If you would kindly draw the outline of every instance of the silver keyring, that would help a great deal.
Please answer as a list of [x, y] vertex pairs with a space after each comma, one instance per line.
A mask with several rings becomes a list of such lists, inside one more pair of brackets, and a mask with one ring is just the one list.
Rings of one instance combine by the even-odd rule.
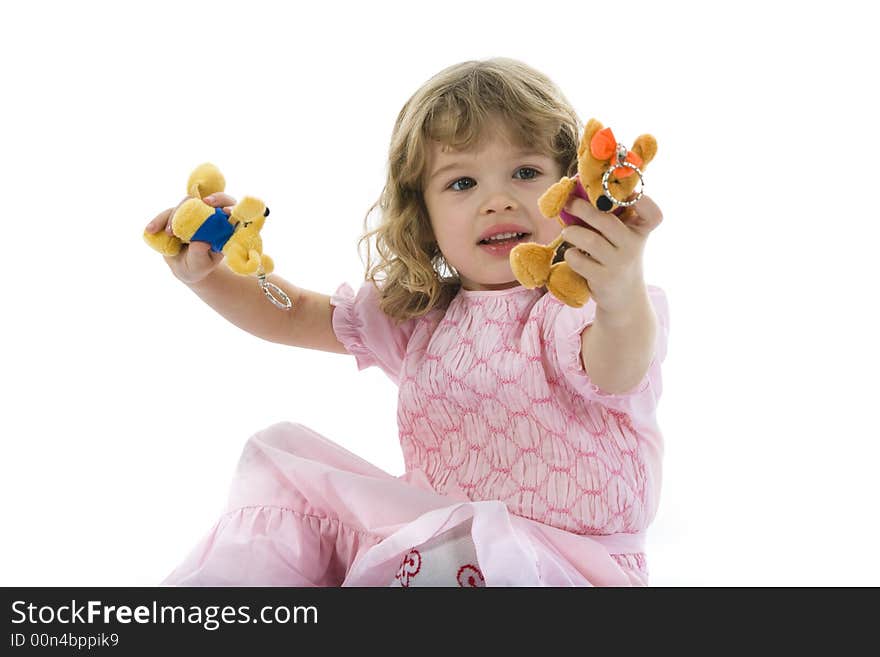
[[265, 274], [259, 274], [258, 277], [261, 288], [268, 299], [277, 307], [284, 310], [288, 310], [292, 308], [292, 303], [288, 295], [275, 284], [267, 281]]
[[[607, 197], [619, 206], [628, 207], [636, 203], [642, 197], [644, 189], [644, 178], [640, 169], [632, 163], [624, 161], [620, 161], [617, 165], [612, 166], [607, 169], [603, 175], [602, 182], [603, 189]], [[607, 182], [608, 179], [614, 170], [620, 166], [624, 166], [633, 170], [639, 176], [641, 188], [636, 198], [631, 201], [622, 201], [613, 196], [610, 191]]]

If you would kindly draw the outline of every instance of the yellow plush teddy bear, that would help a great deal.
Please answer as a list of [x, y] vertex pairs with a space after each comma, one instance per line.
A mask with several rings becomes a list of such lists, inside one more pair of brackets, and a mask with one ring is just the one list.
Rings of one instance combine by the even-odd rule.
[[182, 245], [195, 241], [209, 242], [213, 251], [222, 252], [230, 269], [241, 275], [252, 275], [261, 270], [267, 275], [275, 269], [271, 257], [262, 253], [262, 240], [259, 234], [270, 211], [260, 199], [246, 196], [234, 206], [229, 217], [220, 209], [208, 205], [200, 199], [225, 190], [225, 179], [217, 167], [207, 162], [199, 166], [191, 173], [187, 185], [187, 193], [190, 198], [179, 207], [171, 218], [172, 236], [163, 231], [155, 234], [144, 232], [144, 240], [163, 255], [172, 256], [180, 252]]
[[[173, 256], [179, 253], [183, 245], [195, 241], [210, 242], [212, 250], [223, 254], [230, 270], [241, 275], [256, 275], [266, 296], [279, 307], [290, 308], [289, 298], [274, 284], [266, 282], [265, 277], [274, 270], [273, 260], [264, 253], [260, 232], [270, 211], [263, 201], [254, 197], [246, 196], [233, 207], [230, 215], [203, 202], [203, 198], [225, 190], [225, 179], [217, 167], [210, 163], [203, 163], [192, 172], [187, 183], [187, 194], [189, 198], [177, 208], [170, 220], [173, 236], [163, 231], [154, 234], [144, 231], [144, 239], [152, 248], [166, 256]], [[276, 301], [269, 288], [281, 297], [282, 303]]]
[[[544, 217], [557, 219], [563, 227], [574, 224], [589, 227], [577, 217], [566, 212], [564, 206], [572, 195], [585, 199], [600, 211], [613, 211], [617, 215], [640, 198], [643, 191], [644, 182], [642, 171], [653, 159], [657, 150], [657, 142], [653, 136], [645, 133], [637, 138], [631, 151], [616, 142], [610, 128], [606, 128], [596, 119], [590, 119], [585, 128], [578, 150], [578, 174], [572, 178], [564, 177], [547, 190], [539, 200], [539, 208]], [[547, 245], [527, 243], [517, 245], [511, 252], [509, 257], [513, 274], [523, 286], [530, 289], [546, 285], [548, 292], [571, 307], [582, 307], [590, 298], [588, 282], [571, 268], [565, 260], [552, 264], [558, 248], [565, 242], [561, 236]], [[635, 199], [627, 200], [641, 180], [642, 189]]]

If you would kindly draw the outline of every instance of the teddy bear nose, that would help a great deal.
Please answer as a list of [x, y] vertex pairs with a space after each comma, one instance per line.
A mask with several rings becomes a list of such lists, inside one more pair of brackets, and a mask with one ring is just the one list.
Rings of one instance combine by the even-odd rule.
[[264, 213], [264, 217], [265, 217], [269, 216], [270, 212], [269, 208], [267, 206]]
[[606, 212], [610, 210], [613, 206], [612, 202], [607, 196], [603, 195], [598, 198], [596, 203], [597, 207], [600, 211]]

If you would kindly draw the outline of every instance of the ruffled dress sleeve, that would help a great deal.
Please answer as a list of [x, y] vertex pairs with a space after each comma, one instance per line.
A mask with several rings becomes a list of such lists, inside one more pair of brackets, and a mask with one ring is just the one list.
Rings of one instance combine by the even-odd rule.
[[669, 330], [669, 316], [667, 299], [662, 289], [648, 285], [647, 290], [658, 321], [653, 357], [646, 374], [640, 383], [629, 392], [617, 394], [607, 393], [594, 384], [585, 370], [581, 355], [581, 333], [595, 320], [596, 304], [592, 299], [581, 308], [573, 308], [558, 302], [558, 313], [553, 317], [548, 314], [548, 321], [545, 327], [546, 339], [554, 350], [558, 366], [566, 382], [585, 399], [596, 402], [608, 408], [627, 413], [636, 417], [648, 417], [653, 416], [662, 391], [661, 365], [666, 356]]
[[332, 296], [330, 302], [334, 309], [332, 319], [332, 327], [337, 338], [355, 359], [359, 370], [378, 365], [395, 383], [399, 383], [399, 375], [410, 338], [418, 320], [410, 319], [399, 323], [383, 312], [379, 306], [379, 293], [374, 284], [368, 281], [363, 283], [356, 294], [348, 284], [342, 284]]

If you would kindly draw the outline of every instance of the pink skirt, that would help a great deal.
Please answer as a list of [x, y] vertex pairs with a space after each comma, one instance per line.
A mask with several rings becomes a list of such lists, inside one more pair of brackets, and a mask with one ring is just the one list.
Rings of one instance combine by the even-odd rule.
[[641, 568], [643, 535], [582, 536], [512, 514], [501, 501], [470, 501], [463, 493], [441, 494], [433, 489], [422, 471], [416, 470], [396, 478], [302, 425], [280, 422], [252, 436], [245, 446], [231, 489], [227, 510], [188, 556], [161, 584], [189, 586], [392, 586], [418, 581], [414, 557], [421, 545], [436, 543], [439, 536], [469, 534], [477, 564], [463, 564], [449, 579], [462, 585], [511, 586], [616, 586], [647, 585], [647, 575]]

